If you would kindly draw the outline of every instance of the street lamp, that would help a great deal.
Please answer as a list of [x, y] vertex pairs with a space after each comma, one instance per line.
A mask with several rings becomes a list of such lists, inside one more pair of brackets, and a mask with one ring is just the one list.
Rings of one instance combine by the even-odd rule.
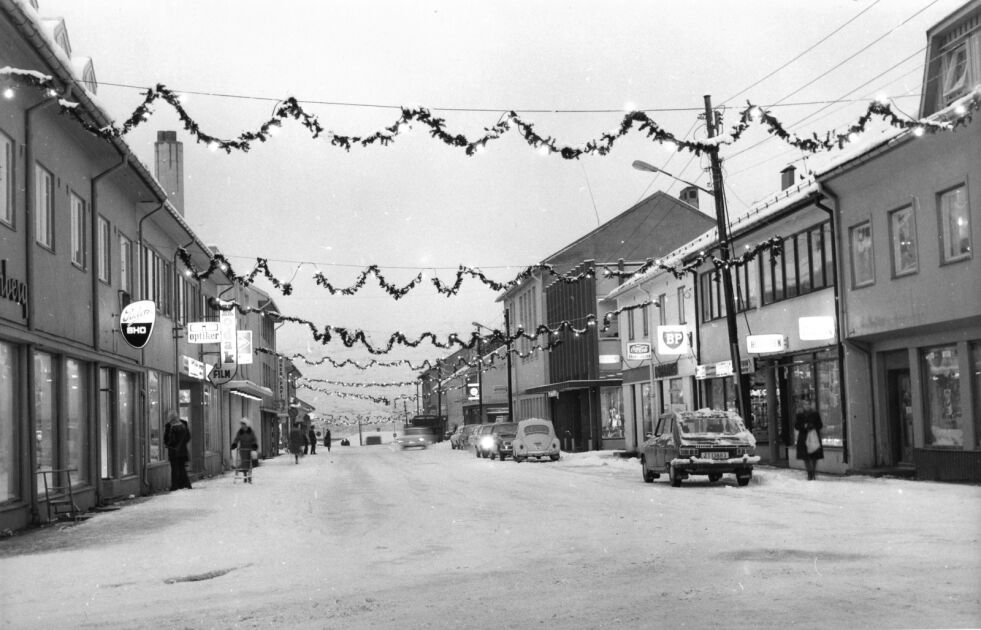
[[[740, 414], [750, 427], [752, 422], [748, 403], [749, 397], [749, 385], [742, 373], [738, 337], [735, 303], [732, 285], [732, 278], [729, 268], [730, 251], [729, 234], [727, 226], [723, 179], [718, 144], [706, 149], [710, 156], [713, 186], [711, 191], [697, 185], [674, 176], [654, 166], [639, 160], [633, 162], [633, 167], [638, 170], [665, 174], [670, 177], [712, 195], [714, 199], [721, 267], [719, 271], [723, 285], [729, 346], [737, 397], [737, 406]], [[706, 124], [709, 138], [716, 136], [716, 124], [710, 96], [705, 94], [704, 99]]]
[[637, 170], [655, 173], [660, 173], [687, 185], [695, 188], [710, 195], [714, 194], [712, 191], [692, 182], [690, 182], [679, 177], [675, 176], [660, 168], [640, 160], [636, 160], [632, 163], [632, 167]]

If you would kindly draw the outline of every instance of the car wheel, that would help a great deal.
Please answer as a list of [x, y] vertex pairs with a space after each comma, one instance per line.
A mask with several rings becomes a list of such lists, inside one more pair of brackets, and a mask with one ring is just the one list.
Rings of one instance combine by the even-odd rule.
[[521, 463], [523, 460], [524, 459], [518, 456], [514, 456], [512, 460], [516, 463]]
[[737, 482], [738, 486], [744, 486], [748, 485], [752, 477], [751, 473], [743, 475], [737, 475]]
[[646, 462], [643, 458], [641, 461], [643, 481], [646, 483], [653, 483], [655, 478], [653, 472], [649, 470], [646, 466]]
[[503, 452], [499, 451], [498, 454], [500, 461], [505, 461], [506, 457], [506, 456]]
[[551, 461], [559, 461], [560, 457], [560, 454], [549, 455]]
[[675, 470], [674, 466], [669, 466], [669, 479], [672, 487], [681, 487], [682, 479]]
[[475, 448], [475, 457], [480, 458], [480, 453], [479, 449]]
[[722, 478], [722, 474], [720, 473], [713, 473], [708, 475], [708, 477], [709, 481], [714, 483], [718, 481]]

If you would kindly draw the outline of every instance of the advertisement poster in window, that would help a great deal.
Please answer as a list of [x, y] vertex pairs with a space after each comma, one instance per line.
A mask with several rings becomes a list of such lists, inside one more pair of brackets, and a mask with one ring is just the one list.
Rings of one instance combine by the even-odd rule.
[[618, 387], [601, 388], [602, 429], [602, 437], [605, 439], [622, 439], [624, 436], [624, 431], [622, 407], [622, 389]]
[[913, 206], [909, 206], [896, 210], [890, 214], [890, 220], [894, 273], [896, 277], [915, 273], [918, 267]]
[[875, 280], [871, 225], [869, 221], [850, 228], [850, 243], [852, 256], [853, 286], [857, 288], [873, 284]]

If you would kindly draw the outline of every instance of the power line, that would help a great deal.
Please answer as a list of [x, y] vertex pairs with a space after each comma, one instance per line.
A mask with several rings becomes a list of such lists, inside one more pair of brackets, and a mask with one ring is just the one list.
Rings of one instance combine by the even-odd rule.
[[737, 93], [724, 100], [721, 104], [725, 104], [743, 94], [779, 72], [795, 62], [835, 35], [857, 19], [862, 15], [877, 5], [882, 0], [875, 0], [873, 3], [863, 9], [846, 22], [790, 60], [758, 80]]

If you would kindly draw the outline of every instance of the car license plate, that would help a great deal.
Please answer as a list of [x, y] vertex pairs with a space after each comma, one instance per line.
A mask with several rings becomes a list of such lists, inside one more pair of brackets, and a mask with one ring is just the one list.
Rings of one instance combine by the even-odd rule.
[[728, 453], [723, 451], [710, 451], [701, 453], [701, 457], [707, 459], [720, 460], [724, 460], [729, 459]]

